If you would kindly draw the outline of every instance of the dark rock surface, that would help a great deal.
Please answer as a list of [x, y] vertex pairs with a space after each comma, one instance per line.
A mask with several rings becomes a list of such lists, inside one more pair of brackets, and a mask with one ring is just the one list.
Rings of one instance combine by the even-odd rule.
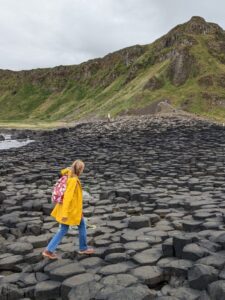
[[[225, 127], [185, 116], [168, 116], [123, 118], [110, 123], [102, 122], [87, 123], [71, 128], [66, 128], [45, 132], [13, 132], [14, 136], [31, 138], [36, 141], [18, 149], [1, 150], [0, 173], [1, 178], [0, 187], [0, 299], [111, 299], [194, 299], [198, 300], [221, 299], [225, 297], [225, 173]], [[86, 218], [89, 244], [95, 246], [96, 252], [91, 257], [78, 254], [78, 232], [76, 227], [71, 228], [58, 248], [58, 253], [62, 257], [59, 261], [53, 262], [42, 258], [41, 252], [59, 226], [49, 215], [53, 207], [50, 200], [52, 187], [58, 177], [60, 169], [70, 165], [73, 160], [79, 158], [85, 161], [86, 167], [81, 179], [84, 191], [84, 214]]]

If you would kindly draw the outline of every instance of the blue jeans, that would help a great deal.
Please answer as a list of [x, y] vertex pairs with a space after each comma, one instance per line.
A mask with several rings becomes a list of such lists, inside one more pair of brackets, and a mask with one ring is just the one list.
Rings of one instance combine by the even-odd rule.
[[[61, 224], [59, 225], [59, 229], [57, 232], [53, 237], [49, 243], [47, 247], [47, 250], [51, 252], [54, 252], [58, 245], [61, 241], [63, 237], [67, 234], [69, 227], [69, 225]], [[81, 221], [79, 226], [78, 224], [79, 236], [79, 249], [81, 250], [85, 250], [88, 248], [87, 245], [87, 239], [86, 226], [84, 218], [82, 216]]]

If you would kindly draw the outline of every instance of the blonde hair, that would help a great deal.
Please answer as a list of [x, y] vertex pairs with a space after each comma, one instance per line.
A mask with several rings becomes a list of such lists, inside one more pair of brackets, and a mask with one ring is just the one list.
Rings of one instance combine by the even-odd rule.
[[81, 172], [84, 168], [85, 165], [83, 161], [78, 159], [79, 160], [75, 160], [72, 165], [71, 168], [71, 175], [72, 177], [76, 176], [80, 176]]

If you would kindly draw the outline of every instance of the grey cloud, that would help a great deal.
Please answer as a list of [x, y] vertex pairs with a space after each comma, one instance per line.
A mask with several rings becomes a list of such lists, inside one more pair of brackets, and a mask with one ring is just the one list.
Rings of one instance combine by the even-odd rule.
[[77, 64], [92, 58], [104, 56], [108, 53], [136, 44], [148, 44], [169, 31], [173, 26], [187, 21], [193, 15], [200, 15], [208, 21], [217, 23], [224, 28], [225, 22], [222, 14], [225, 10], [225, 2], [221, 0], [200, 0], [196, 1], [190, 0], [76, 0], [0, 0], [0, 34], [1, 38], [0, 51], [0, 68], [5, 68], [17, 70], [71, 64]]

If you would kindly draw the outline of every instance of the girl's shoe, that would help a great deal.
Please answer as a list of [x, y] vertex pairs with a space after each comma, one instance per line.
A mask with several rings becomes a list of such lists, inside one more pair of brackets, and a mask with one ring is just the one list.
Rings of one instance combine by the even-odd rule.
[[42, 252], [42, 256], [46, 257], [53, 260], [58, 259], [58, 256], [54, 253], [47, 250], [45, 250]]
[[87, 248], [86, 250], [81, 250], [77, 252], [80, 254], [93, 254], [95, 252], [93, 248]]

